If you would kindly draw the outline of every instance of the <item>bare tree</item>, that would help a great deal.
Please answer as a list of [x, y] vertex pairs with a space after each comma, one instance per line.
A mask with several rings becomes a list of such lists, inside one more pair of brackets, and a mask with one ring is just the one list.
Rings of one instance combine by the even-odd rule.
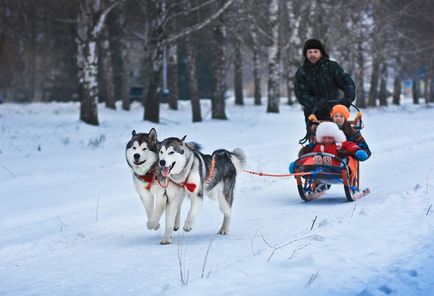
[[79, 94], [81, 99], [80, 114], [80, 119], [86, 123], [93, 125], [99, 125], [97, 110], [97, 66], [98, 60], [97, 41], [102, 31], [107, 15], [119, 2], [115, 2], [108, 6], [100, 1], [84, 0], [80, 2], [80, 6], [77, 17], [77, 36], [76, 40], [77, 46], [77, 59], [79, 82], [80, 89]]
[[224, 24], [224, 19], [220, 18], [218, 23], [212, 29], [215, 42], [213, 52], [213, 84], [212, 107], [212, 119], [227, 119], [225, 111], [225, 93], [226, 87], [225, 83], [226, 71], [226, 42], [227, 36], [226, 27]]
[[380, 90], [379, 97], [380, 106], [387, 106], [387, 98], [388, 94], [387, 89], [388, 67], [386, 62], [383, 62], [382, 66], [381, 67], [380, 86]]
[[169, 105], [170, 109], [175, 110], [179, 109], [178, 108], [178, 84], [177, 86], [178, 78], [178, 70], [177, 47], [178, 47], [176, 43], [172, 43], [169, 45], [168, 54], [168, 76], [169, 98]]
[[255, 25], [252, 23], [250, 26], [250, 36], [252, 41], [251, 46], [252, 52], [253, 72], [254, 94], [254, 104], [256, 105], [260, 105], [262, 104], [261, 99], [261, 73], [260, 68], [261, 70], [260, 59], [260, 51], [259, 46], [256, 29]]
[[120, 45], [121, 57], [121, 89], [122, 109], [126, 111], [130, 110], [130, 66], [130, 61], [129, 44], [127, 38], [127, 8], [124, 1], [119, 6], [119, 16], [117, 20], [118, 21], [118, 25], [121, 31], [119, 41]]
[[279, 27], [278, 19], [279, 11], [279, 0], [271, 0], [269, 3], [269, 16], [271, 31], [271, 44], [268, 49], [268, 66], [269, 70], [268, 87], [268, 95], [267, 112], [275, 113], [279, 113], [279, 102], [280, 98], [279, 83]]
[[395, 105], [400, 105], [400, 98], [402, 90], [401, 89], [401, 68], [400, 57], [401, 56], [397, 55], [396, 60], [396, 65], [394, 81], [393, 98], [392, 103]]
[[188, 83], [189, 90], [192, 109], [192, 122], [198, 122], [202, 121], [201, 109], [198, 88], [197, 74], [196, 65], [196, 57], [193, 44], [192, 45], [192, 40], [191, 35], [187, 35], [185, 42], [188, 67], [189, 78]]
[[113, 66], [112, 59], [110, 51], [110, 46], [108, 29], [107, 25], [104, 25], [99, 40], [100, 49], [102, 65], [102, 76], [104, 88], [103, 94], [105, 95], [105, 104], [107, 108], [115, 110], [116, 109], [114, 89], [113, 70]]

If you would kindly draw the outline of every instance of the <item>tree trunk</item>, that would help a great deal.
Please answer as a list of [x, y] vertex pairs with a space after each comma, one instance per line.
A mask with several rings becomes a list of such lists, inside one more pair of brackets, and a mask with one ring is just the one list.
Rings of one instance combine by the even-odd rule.
[[280, 98], [279, 83], [279, 52], [278, 35], [279, 29], [278, 16], [279, 0], [271, 0], [269, 6], [269, 19], [271, 26], [271, 35], [272, 43], [268, 50], [268, 62], [269, 71], [268, 88], [268, 97], [267, 112], [274, 113], [279, 113], [279, 102]]
[[92, 125], [99, 125], [97, 110], [97, 65], [98, 57], [96, 47], [96, 40], [92, 39], [84, 40], [77, 40], [78, 49], [77, 51], [78, 73], [79, 77], [80, 99], [81, 103], [80, 110], [80, 119], [86, 123]]
[[130, 85], [129, 81], [130, 63], [129, 46], [128, 42], [126, 38], [127, 33], [125, 27], [126, 29], [126, 8], [125, 3], [122, 3], [120, 9], [119, 22], [121, 30], [120, 37], [120, 41], [119, 39], [121, 49], [122, 69], [121, 87], [122, 105], [122, 109], [126, 111], [130, 111]]
[[372, 107], [376, 107], [376, 102], [378, 90], [379, 70], [380, 63], [379, 59], [377, 55], [375, 55], [372, 68], [371, 81], [369, 94], [368, 99], [368, 106]]
[[177, 66], [178, 68], [177, 49], [177, 43], [173, 43], [169, 45], [168, 56], [168, 77], [169, 99], [169, 108], [173, 110], [178, 110], [178, 88], [177, 84], [178, 80], [178, 71]]
[[188, 67], [188, 85], [191, 103], [192, 109], [192, 122], [198, 122], [202, 121], [201, 109], [199, 96], [198, 91], [198, 84], [196, 66], [196, 57], [194, 49], [192, 42], [192, 38], [191, 35], [186, 35], [186, 51]]
[[113, 67], [112, 59], [111, 57], [110, 48], [109, 35], [107, 26], [104, 26], [101, 33], [100, 44], [102, 64], [102, 76], [104, 83], [105, 104], [107, 108], [115, 110], [116, 108], [114, 90]]
[[77, 26], [77, 30], [78, 38], [76, 39], [77, 45], [77, 59], [80, 101], [81, 101], [80, 112], [80, 119], [86, 123], [92, 125], [99, 125], [97, 110], [97, 71], [98, 57], [96, 36], [92, 34], [93, 24], [91, 5], [90, 2], [86, 2], [82, 7], [78, 15]]
[[365, 108], [366, 106], [366, 102], [364, 90], [364, 58], [362, 45], [363, 41], [364, 40], [360, 39], [358, 41], [356, 57], [356, 82], [357, 98], [356, 102], [357, 106], [361, 108]]
[[256, 30], [254, 25], [252, 24], [250, 27], [252, 42], [252, 50], [253, 70], [254, 92], [254, 104], [256, 105], [260, 105], [262, 104], [261, 99], [261, 85], [260, 66], [260, 62], [259, 49]]
[[161, 34], [164, 32], [164, 24], [163, 20], [164, 16], [165, 3], [161, 1], [149, 1], [148, 6], [150, 21], [147, 42], [145, 47], [146, 51], [145, 66], [148, 65], [150, 66], [147, 77], [147, 90], [144, 99], [144, 104], [145, 108], [144, 115], [144, 120], [148, 120], [152, 122], [159, 123], [160, 117], [159, 115], [160, 111], [160, 98], [162, 94], [161, 89], [162, 68], [163, 48], [162, 40], [163, 38]]
[[419, 98], [420, 94], [419, 89], [419, 82], [418, 78], [415, 78], [413, 81], [412, 89], [413, 97], [413, 103], [415, 104], [419, 104]]
[[428, 100], [428, 102], [434, 102], [434, 68], [432, 67], [431, 66], [431, 70], [428, 71], [429, 75], [427, 80], [427, 84], [429, 85], [427, 98]]
[[160, 118], [159, 116], [160, 106], [161, 88], [162, 66], [162, 62], [163, 52], [162, 48], [161, 43], [157, 42], [157, 44], [150, 45], [150, 49], [151, 53], [149, 59], [150, 57], [150, 63], [152, 66], [149, 72], [148, 84], [148, 88], [144, 100], [145, 111], [144, 116], [144, 120], [148, 120], [152, 122], [159, 123]]
[[235, 36], [234, 47], [234, 77], [235, 99], [235, 104], [238, 105], [244, 105], [243, 90], [243, 75], [242, 68], [243, 56], [242, 51], [241, 42], [237, 36]]
[[215, 42], [213, 56], [213, 86], [214, 86], [212, 98], [212, 119], [227, 119], [225, 112], [225, 96], [224, 98], [225, 90], [226, 64], [226, 55], [225, 51], [226, 47], [226, 27], [222, 24], [224, 24], [221, 17], [219, 23], [213, 29], [213, 33]]
[[93, 125], [99, 125], [97, 110], [97, 79], [98, 63], [97, 40], [101, 33], [106, 17], [115, 5], [103, 8], [101, 2], [97, 1], [87, 0], [81, 2], [80, 9], [77, 16], [77, 36], [76, 40], [77, 46], [77, 59], [79, 87], [79, 94], [81, 102], [80, 113], [80, 119], [86, 123]]
[[380, 106], [386, 106], [388, 105], [387, 100], [387, 86], [388, 70], [387, 63], [385, 62], [383, 62], [381, 70], [380, 87], [379, 100]]
[[400, 73], [397, 73], [394, 79], [394, 84], [393, 99], [392, 103], [395, 105], [400, 105], [400, 98], [402, 90], [401, 89], [401, 78]]

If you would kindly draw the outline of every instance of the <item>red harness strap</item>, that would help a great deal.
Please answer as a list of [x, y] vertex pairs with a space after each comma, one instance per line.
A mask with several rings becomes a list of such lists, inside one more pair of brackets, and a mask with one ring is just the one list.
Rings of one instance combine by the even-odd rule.
[[180, 183], [179, 185], [185, 188], [190, 192], [194, 192], [195, 188], [196, 190], [197, 185], [194, 183], [190, 183], [182, 182], [184, 183]]
[[154, 179], [155, 176], [153, 172], [150, 172], [145, 175], [137, 175], [136, 173], [136, 177], [140, 180], [148, 183], [145, 187], [145, 189], [150, 190], [150, 189], [152, 186]]
[[167, 178], [166, 180], [166, 184], [165, 185], [161, 184], [161, 182], [157, 179], [158, 184], [163, 188], [167, 188], [170, 182], [180, 187], [184, 187], [185, 188], [190, 192], [194, 192], [197, 186], [195, 183], [189, 183], [185, 182], [181, 183], [177, 183]]

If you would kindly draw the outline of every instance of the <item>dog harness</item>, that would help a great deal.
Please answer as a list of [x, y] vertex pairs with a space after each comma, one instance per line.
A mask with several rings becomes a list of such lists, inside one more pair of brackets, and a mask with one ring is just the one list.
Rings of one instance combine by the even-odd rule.
[[145, 189], [150, 190], [150, 189], [152, 186], [154, 180], [155, 174], [151, 171], [145, 175], [141, 175], [135, 174], [136, 178], [137, 178], [142, 181], [148, 183], [145, 187]]
[[195, 188], [196, 190], [197, 185], [194, 183], [187, 183], [185, 182], [177, 184], [185, 188], [190, 192], [194, 192]]

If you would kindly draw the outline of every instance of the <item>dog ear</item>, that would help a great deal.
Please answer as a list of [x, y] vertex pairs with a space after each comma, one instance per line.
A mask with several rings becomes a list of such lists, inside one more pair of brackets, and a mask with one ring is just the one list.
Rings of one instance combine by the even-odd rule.
[[136, 131], [134, 130], [133, 129], [132, 134], [133, 137], [136, 136]]
[[187, 135], [185, 135], [181, 140], [183, 143], [184, 141], [185, 140]]
[[153, 128], [152, 127], [148, 135], [152, 143], [157, 143], [157, 133], [155, 129]]

